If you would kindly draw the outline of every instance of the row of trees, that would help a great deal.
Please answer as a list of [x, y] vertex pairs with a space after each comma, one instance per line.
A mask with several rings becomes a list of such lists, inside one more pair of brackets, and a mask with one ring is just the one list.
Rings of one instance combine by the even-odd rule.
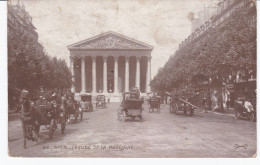
[[238, 75], [247, 81], [251, 76], [256, 77], [256, 22], [249, 21], [251, 16], [248, 15], [248, 9], [245, 7], [236, 10], [233, 14], [220, 25], [210, 29], [204, 37], [203, 39], [199, 39], [190, 43], [179, 50], [172, 56], [164, 66], [158, 70], [158, 73], [151, 82], [152, 89], [158, 92], [167, 91], [171, 91], [172, 89], [196, 84], [198, 81], [211, 81], [217, 83], [222, 83], [235, 82], [237, 75]]
[[[59, 88], [59, 89], [68, 88], [71, 86], [71, 77], [69, 69], [65, 61], [61, 59], [57, 59], [56, 57], [50, 57], [45, 51], [43, 47], [37, 40], [30, 37], [28, 33], [23, 34], [18, 31], [13, 29], [9, 29], [8, 34], [8, 81], [9, 89], [26, 89], [30, 91], [28, 92], [35, 93], [37, 89], [38, 91], [40, 86], [50, 89]], [[9, 95], [11, 94], [9, 91]]]

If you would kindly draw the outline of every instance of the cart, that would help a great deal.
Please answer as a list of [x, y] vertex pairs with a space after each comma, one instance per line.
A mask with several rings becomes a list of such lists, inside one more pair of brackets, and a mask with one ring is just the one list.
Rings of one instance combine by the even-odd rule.
[[184, 113], [182, 114], [187, 115], [187, 111], [189, 114], [189, 116], [193, 116], [194, 114], [194, 110], [199, 107], [197, 107], [189, 102], [189, 99], [185, 99], [184, 97], [182, 98], [180, 98], [177, 96], [171, 98], [170, 107], [169, 106], [170, 113], [176, 114], [177, 115], [181, 113]]

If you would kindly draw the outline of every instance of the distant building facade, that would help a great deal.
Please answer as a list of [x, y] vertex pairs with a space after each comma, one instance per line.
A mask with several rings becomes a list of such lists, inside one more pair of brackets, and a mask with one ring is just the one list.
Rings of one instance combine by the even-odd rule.
[[191, 22], [191, 31], [192, 33], [196, 31], [196, 30], [201, 27], [200, 26], [204, 24], [208, 21], [215, 16], [216, 16], [217, 12], [217, 5], [212, 3], [208, 7], [204, 7], [203, 11], [200, 11], [198, 14], [198, 18], [193, 19]]
[[[220, 29], [222, 30], [225, 24], [224, 22], [239, 8], [245, 7], [248, 24], [252, 27], [256, 27], [256, 3], [251, 0], [222, 0], [217, 3], [215, 7], [215, 11], [212, 10], [211, 14], [207, 13], [206, 10], [199, 13], [198, 19], [195, 19], [191, 22], [192, 32], [179, 46], [179, 50], [176, 51], [175, 54], [187, 48], [192, 44], [200, 44], [200, 42], [207, 39], [206, 37], [213, 31], [216, 29]], [[237, 72], [236, 78], [235, 82], [231, 81], [231, 80], [226, 82], [225, 86], [221, 85], [213, 84], [206, 84], [203, 82], [193, 88], [198, 88], [197, 90], [205, 91], [202, 96], [211, 96], [214, 91], [220, 94], [219, 97], [219, 104], [224, 106], [227, 100], [227, 93], [228, 93], [231, 105], [233, 107], [234, 98], [238, 97], [245, 96], [249, 97], [252, 102], [254, 106], [256, 102], [252, 101], [255, 100], [256, 78], [253, 73], [248, 79], [243, 78], [239, 72]], [[204, 90], [208, 88], [208, 86], [210, 90]], [[206, 93], [209, 91], [209, 94]], [[211, 103], [208, 104], [211, 105]]]
[[199, 18], [195, 19], [191, 22], [192, 32], [183, 42], [179, 44], [179, 50], [180, 50], [185, 47], [192, 42], [196, 42], [200, 40], [206, 36], [211, 29], [222, 25], [223, 22], [233, 14], [235, 10], [244, 6], [246, 6], [248, 10], [248, 21], [252, 26], [256, 26], [256, 5], [254, 1], [250, 0], [223, 0], [218, 2], [214, 13], [214, 6], [211, 7], [211, 12], [204, 10], [205, 11], [199, 13]]
[[29, 14], [25, 9], [24, 5], [19, 3], [19, 0], [17, 4], [15, 4], [15, 5], [10, 2], [12, 1], [9, 1], [8, 6], [8, 15], [7, 13], [8, 21], [8, 33], [11, 31], [16, 31], [20, 33], [21, 34], [25, 34], [25, 36], [30, 38], [31, 39], [36, 42], [38, 41], [38, 34], [36, 31], [36, 29], [32, 22], [32, 18]]

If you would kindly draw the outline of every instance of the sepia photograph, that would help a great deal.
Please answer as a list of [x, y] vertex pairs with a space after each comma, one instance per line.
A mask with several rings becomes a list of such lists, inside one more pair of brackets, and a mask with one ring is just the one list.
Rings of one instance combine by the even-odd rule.
[[257, 2], [253, 0], [8, 0], [6, 4], [7, 8], [7, 88], [8, 113], [7, 118], [8, 150], [6, 154], [11, 158], [65, 158], [232, 158], [247, 158], [256, 159], [257, 155], [257, 20]]

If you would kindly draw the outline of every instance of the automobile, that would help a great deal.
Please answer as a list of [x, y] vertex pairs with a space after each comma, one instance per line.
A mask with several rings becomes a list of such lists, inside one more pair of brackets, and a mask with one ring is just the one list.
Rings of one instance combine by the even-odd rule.
[[245, 107], [244, 101], [239, 100], [235, 100], [234, 103], [234, 111], [235, 109], [234, 118], [237, 119], [243, 119], [243, 118], [248, 120], [251, 121], [256, 121], [256, 112], [253, 106], [250, 106], [247, 110]]
[[75, 119], [75, 121], [76, 123], [79, 116], [82, 122], [83, 117], [83, 113], [82, 109], [79, 108], [79, 104], [76, 101], [69, 97], [70, 98], [66, 99], [66, 119], [68, 120], [72, 117], [76, 118]]
[[96, 108], [106, 108], [107, 107], [106, 104], [105, 95], [97, 95], [96, 102]]
[[161, 112], [160, 111], [161, 97], [159, 96], [154, 96], [156, 97], [152, 97], [148, 100], [149, 104], [149, 112], [154, 112], [156, 109], [157, 112]]
[[80, 101], [79, 105], [80, 104], [79, 108], [83, 111], [88, 112], [93, 112], [92, 97], [92, 95], [86, 94], [81, 94], [80, 97]]
[[118, 120], [123, 120], [121, 121], [125, 122], [127, 118], [131, 118], [133, 121], [136, 117], [139, 118], [142, 123], [143, 119], [143, 115], [142, 112], [143, 110], [142, 105], [144, 102], [143, 98], [139, 98], [139, 94], [136, 92], [125, 92], [121, 95], [123, 95], [123, 98], [121, 104], [121, 108], [117, 111]]

